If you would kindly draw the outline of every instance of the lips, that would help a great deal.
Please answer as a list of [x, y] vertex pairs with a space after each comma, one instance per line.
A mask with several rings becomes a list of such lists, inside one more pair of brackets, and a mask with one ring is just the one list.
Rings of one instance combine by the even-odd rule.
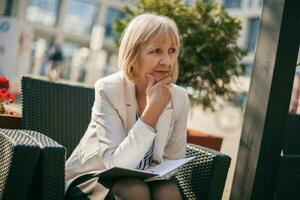
[[169, 76], [169, 71], [154, 71], [153, 74], [153, 76], [156, 82], [165, 78], [168, 76]]
[[152, 73], [161, 74], [169, 74], [169, 71], [155, 71]]

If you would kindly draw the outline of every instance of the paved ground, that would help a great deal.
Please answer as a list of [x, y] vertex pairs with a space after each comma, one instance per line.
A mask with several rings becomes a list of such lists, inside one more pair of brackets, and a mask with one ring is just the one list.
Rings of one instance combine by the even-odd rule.
[[231, 109], [231, 108], [221, 113], [219, 112], [213, 112], [205, 111], [200, 107], [196, 107], [191, 110], [188, 123], [188, 127], [198, 130], [204, 131], [214, 136], [219, 136], [223, 137], [223, 140], [221, 148], [221, 152], [229, 155], [232, 159], [228, 174], [226, 183], [222, 199], [227, 200], [229, 199], [231, 187], [233, 179], [234, 171], [238, 149], [241, 132], [242, 118], [241, 119], [242, 114], [240, 113], [237, 117], [238, 113]]

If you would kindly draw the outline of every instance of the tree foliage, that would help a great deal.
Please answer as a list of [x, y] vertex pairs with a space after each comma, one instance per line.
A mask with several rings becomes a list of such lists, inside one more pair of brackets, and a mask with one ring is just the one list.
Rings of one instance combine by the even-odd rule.
[[230, 16], [221, 5], [209, 1], [205, 3], [199, 0], [196, 0], [193, 5], [188, 5], [185, 0], [170, 0], [166, 1], [156, 0], [138, 0], [136, 8], [126, 7], [122, 10], [126, 13], [126, 18], [116, 20], [114, 26], [116, 33], [121, 34], [129, 22], [134, 16], [147, 12], [153, 12], [159, 14], [168, 16], [174, 20], [178, 26], [181, 37], [182, 46], [180, 47], [179, 64], [179, 75], [177, 83], [186, 88], [189, 94], [192, 105], [202, 104], [204, 108], [209, 108], [213, 109], [217, 106], [218, 99], [228, 99], [233, 93], [230, 84], [232, 77], [241, 75], [244, 71], [244, 67], [240, 62], [246, 51], [237, 46], [237, 40], [241, 27], [239, 19]]

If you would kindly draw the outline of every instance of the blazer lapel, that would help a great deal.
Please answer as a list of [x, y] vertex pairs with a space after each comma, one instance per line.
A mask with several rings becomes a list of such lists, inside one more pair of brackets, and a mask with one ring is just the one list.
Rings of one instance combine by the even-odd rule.
[[126, 80], [126, 88], [125, 92], [126, 100], [126, 104], [127, 122], [127, 126], [126, 128], [127, 132], [132, 128], [136, 121], [137, 104], [135, 94], [135, 85], [131, 82]]
[[157, 132], [157, 135], [154, 142], [154, 146], [153, 159], [159, 162], [161, 162], [163, 161], [163, 157], [164, 149], [168, 139], [169, 131], [171, 125], [171, 121], [173, 112], [173, 108], [172, 101], [170, 101], [166, 107], [164, 111], [160, 117], [157, 124], [156, 128]]

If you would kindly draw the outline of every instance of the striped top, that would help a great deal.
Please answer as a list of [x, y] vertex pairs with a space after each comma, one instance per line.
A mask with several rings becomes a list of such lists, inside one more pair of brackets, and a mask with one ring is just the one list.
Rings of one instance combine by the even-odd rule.
[[[149, 149], [144, 156], [143, 161], [142, 159], [136, 168], [137, 169], [143, 170], [144, 169], [149, 167], [152, 161], [153, 152], [154, 146], [154, 142], [153, 142]], [[138, 112], [136, 114], [136, 120], [138, 120], [140, 116]]]

